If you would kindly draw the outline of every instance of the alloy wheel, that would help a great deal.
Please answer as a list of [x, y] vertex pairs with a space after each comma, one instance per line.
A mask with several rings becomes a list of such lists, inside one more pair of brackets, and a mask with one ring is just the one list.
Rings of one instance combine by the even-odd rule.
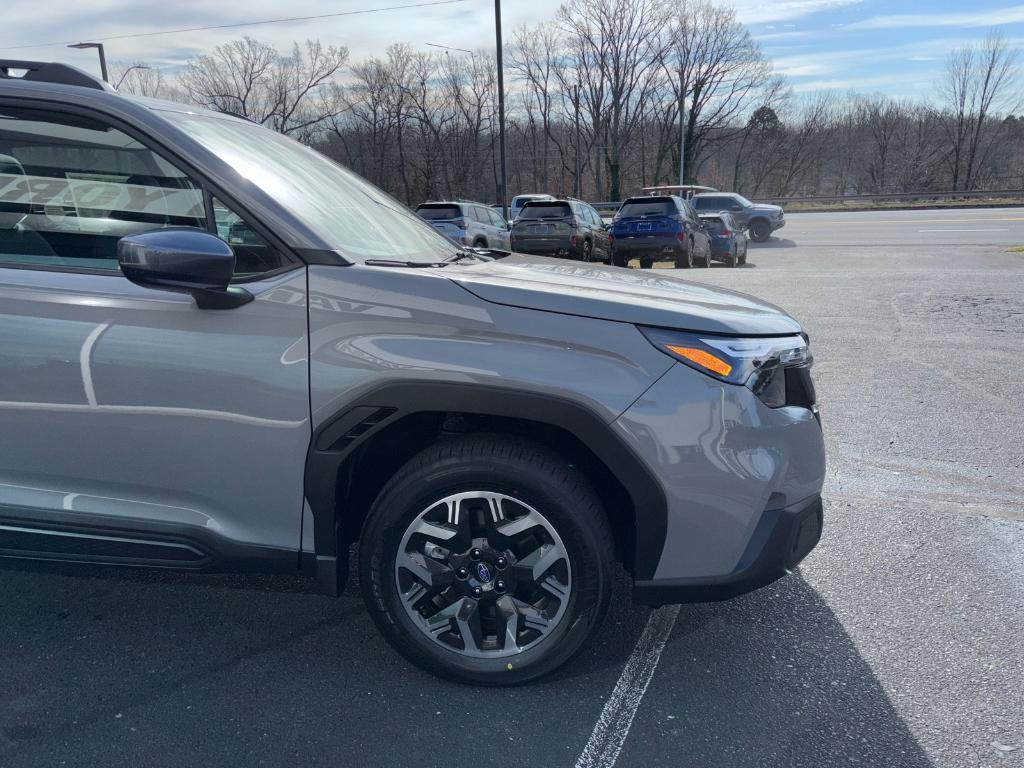
[[399, 545], [395, 565], [395, 576], [403, 607], [419, 631], [443, 647], [471, 657], [500, 657], [521, 653], [549, 635], [563, 618], [572, 592], [572, 572], [567, 551], [554, 527], [540, 512], [519, 499], [493, 491], [475, 490], [452, 494], [432, 503], [411, 521]]

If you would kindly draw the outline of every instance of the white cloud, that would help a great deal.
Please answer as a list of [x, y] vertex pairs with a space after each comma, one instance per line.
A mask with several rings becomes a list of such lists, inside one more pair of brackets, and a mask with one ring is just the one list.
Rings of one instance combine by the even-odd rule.
[[882, 15], [869, 18], [846, 25], [845, 29], [857, 30], [901, 28], [940, 27], [987, 27], [1013, 23], [1024, 22], [1024, 4], [1007, 8], [982, 9], [951, 13], [926, 13]]
[[860, 4], [863, 0], [735, 0], [731, 2], [725, 1], [722, 5], [732, 4], [736, 9], [738, 18], [746, 24], [752, 24], [792, 20], [818, 13]]

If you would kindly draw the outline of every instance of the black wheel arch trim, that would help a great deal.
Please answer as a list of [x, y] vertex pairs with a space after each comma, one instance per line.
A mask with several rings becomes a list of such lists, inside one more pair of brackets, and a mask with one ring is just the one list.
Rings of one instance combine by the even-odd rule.
[[635, 511], [634, 579], [652, 579], [663, 549], [667, 524], [667, 502], [660, 483], [635, 452], [614, 431], [610, 424], [592, 409], [571, 399], [512, 388], [469, 383], [406, 381], [384, 383], [356, 397], [314, 430], [305, 468], [305, 496], [313, 515], [315, 557], [303, 558], [304, 569], [313, 569], [321, 588], [329, 594], [340, 594], [348, 572], [348, 552], [339, 550], [339, 541], [344, 541], [345, 511], [335, 508], [341, 465], [356, 449], [394, 421], [416, 413], [442, 412], [513, 418], [549, 424], [569, 432], [610, 469], [629, 495]]

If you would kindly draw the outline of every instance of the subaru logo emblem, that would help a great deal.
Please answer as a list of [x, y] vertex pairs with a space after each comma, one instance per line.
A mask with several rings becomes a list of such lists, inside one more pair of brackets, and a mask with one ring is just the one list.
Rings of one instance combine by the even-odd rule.
[[480, 582], [488, 583], [492, 580], [492, 575], [490, 570], [486, 563], [481, 562], [476, 565], [476, 574]]

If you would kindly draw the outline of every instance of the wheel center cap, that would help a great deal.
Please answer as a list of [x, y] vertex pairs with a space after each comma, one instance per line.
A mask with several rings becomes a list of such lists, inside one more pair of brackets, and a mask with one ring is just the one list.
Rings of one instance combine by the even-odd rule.
[[485, 562], [478, 562], [475, 566], [476, 575], [478, 580], [482, 583], [488, 583], [492, 580], [493, 576], [491, 569]]

